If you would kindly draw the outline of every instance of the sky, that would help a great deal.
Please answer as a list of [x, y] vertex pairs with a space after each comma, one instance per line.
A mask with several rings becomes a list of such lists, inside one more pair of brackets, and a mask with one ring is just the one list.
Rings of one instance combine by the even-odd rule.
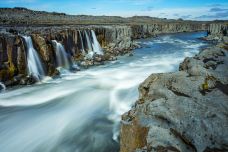
[[199, 20], [213, 20], [217, 19], [222, 20], [228, 20], [228, 0], [0, 0], [0, 8], [7, 7], [25, 7], [30, 9], [37, 10], [53, 12], [53, 11], [65, 13], [73, 15], [96, 15], [119, 16], [125, 17], [136, 16], [147, 16], [163, 18], [176, 19], [180, 18], [184, 19]]

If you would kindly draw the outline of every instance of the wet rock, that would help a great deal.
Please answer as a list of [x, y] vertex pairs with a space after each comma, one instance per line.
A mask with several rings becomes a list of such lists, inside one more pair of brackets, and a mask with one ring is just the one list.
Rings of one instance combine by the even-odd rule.
[[94, 62], [91, 60], [85, 60], [87, 61], [83, 61], [80, 63], [80, 67], [81, 66], [85, 68], [89, 68], [87, 67], [94, 65]]
[[37, 34], [33, 34], [32, 37], [33, 42], [34, 42], [33, 44], [39, 53], [42, 57], [43, 60], [47, 62], [50, 60], [50, 55], [49, 53], [47, 44], [44, 38]]
[[37, 78], [31, 75], [26, 77], [25, 77], [21, 79], [20, 80], [20, 85], [31, 85], [36, 83], [37, 82], [38, 82]]
[[133, 56], [133, 53], [129, 53], [128, 56]]

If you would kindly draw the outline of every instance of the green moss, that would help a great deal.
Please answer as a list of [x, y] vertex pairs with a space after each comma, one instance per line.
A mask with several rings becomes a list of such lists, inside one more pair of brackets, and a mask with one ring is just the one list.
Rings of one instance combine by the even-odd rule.
[[208, 90], [209, 88], [207, 81], [206, 83], [202, 84], [203, 91], [204, 90]]

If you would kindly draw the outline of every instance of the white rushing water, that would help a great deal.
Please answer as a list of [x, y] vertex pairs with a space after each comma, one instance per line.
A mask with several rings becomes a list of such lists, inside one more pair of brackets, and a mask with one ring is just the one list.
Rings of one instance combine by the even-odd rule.
[[55, 51], [57, 62], [57, 66], [59, 67], [63, 67], [67, 69], [71, 68], [70, 67], [70, 59], [67, 54], [65, 49], [64, 49], [63, 45], [55, 40], [52, 40], [53, 44], [54, 42], [55, 47]]
[[113, 61], [104, 65], [92, 68], [75, 73], [70, 73], [60, 79], [50, 80], [45, 83], [6, 91], [0, 94], [0, 152], [7, 152], [37, 152], [41, 151], [50, 152], [105, 152], [110, 151], [115, 152], [119, 151], [119, 147], [118, 138], [121, 115], [129, 110], [138, 97], [138, 85], [142, 82], [152, 73], [157, 73], [177, 71], [180, 62], [187, 56], [192, 56], [198, 52], [200, 47], [204, 45], [201, 40], [195, 39], [205, 34], [203, 33], [186, 33], [184, 34], [177, 34], [169, 35], [169, 40], [164, 36], [154, 39], [150, 39], [142, 40], [143, 48], [134, 50], [134, 56], [127, 56], [119, 57], [118, 61]]
[[81, 31], [79, 31], [79, 34], [81, 45], [82, 48], [81, 49], [83, 55], [85, 55], [85, 49], [82, 37]]
[[1, 82], [0, 83], [0, 93], [1, 91], [2, 90], [6, 90], [6, 86]]
[[31, 37], [29, 36], [23, 36], [24, 39], [26, 43], [27, 51], [27, 61], [28, 73], [29, 75], [33, 75], [35, 77], [39, 80], [45, 75], [42, 64], [40, 60], [39, 56], [36, 50], [34, 49]]
[[87, 31], [85, 30], [84, 32], [86, 37], [87, 51], [88, 52], [86, 56], [86, 57], [91, 58], [92, 58], [94, 54], [92, 44], [89, 36]]
[[94, 30], [91, 30], [93, 42], [92, 44], [93, 50], [96, 54], [103, 55], [104, 54], [102, 49], [98, 41], [95, 33]]

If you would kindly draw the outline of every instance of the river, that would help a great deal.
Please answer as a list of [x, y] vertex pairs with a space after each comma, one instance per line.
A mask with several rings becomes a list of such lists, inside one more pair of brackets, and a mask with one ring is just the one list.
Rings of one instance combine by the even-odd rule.
[[198, 38], [206, 35], [206, 32], [196, 32], [194, 33], [186, 33], [162, 35], [156, 38], [152, 38], [139, 40], [143, 48], [136, 49], [133, 56], [127, 56], [118, 57], [118, 60], [107, 63], [103, 65], [86, 69], [76, 73], [71, 73], [66, 70], [62, 70], [61, 78], [55, 79], [46, 78], [40, 83], [34, 85], [18, 88], [10, 88], [0, 94], [0, 152], [114, 152], [119, 151], [119, 124], [121, 114], [128, 111], [138, 97], [138, 87], [151, 73], [172, 72], [178, 70], [179, 65], [185, 57], [192, 56], [198, 52], [203, 47], [209, 45]]

